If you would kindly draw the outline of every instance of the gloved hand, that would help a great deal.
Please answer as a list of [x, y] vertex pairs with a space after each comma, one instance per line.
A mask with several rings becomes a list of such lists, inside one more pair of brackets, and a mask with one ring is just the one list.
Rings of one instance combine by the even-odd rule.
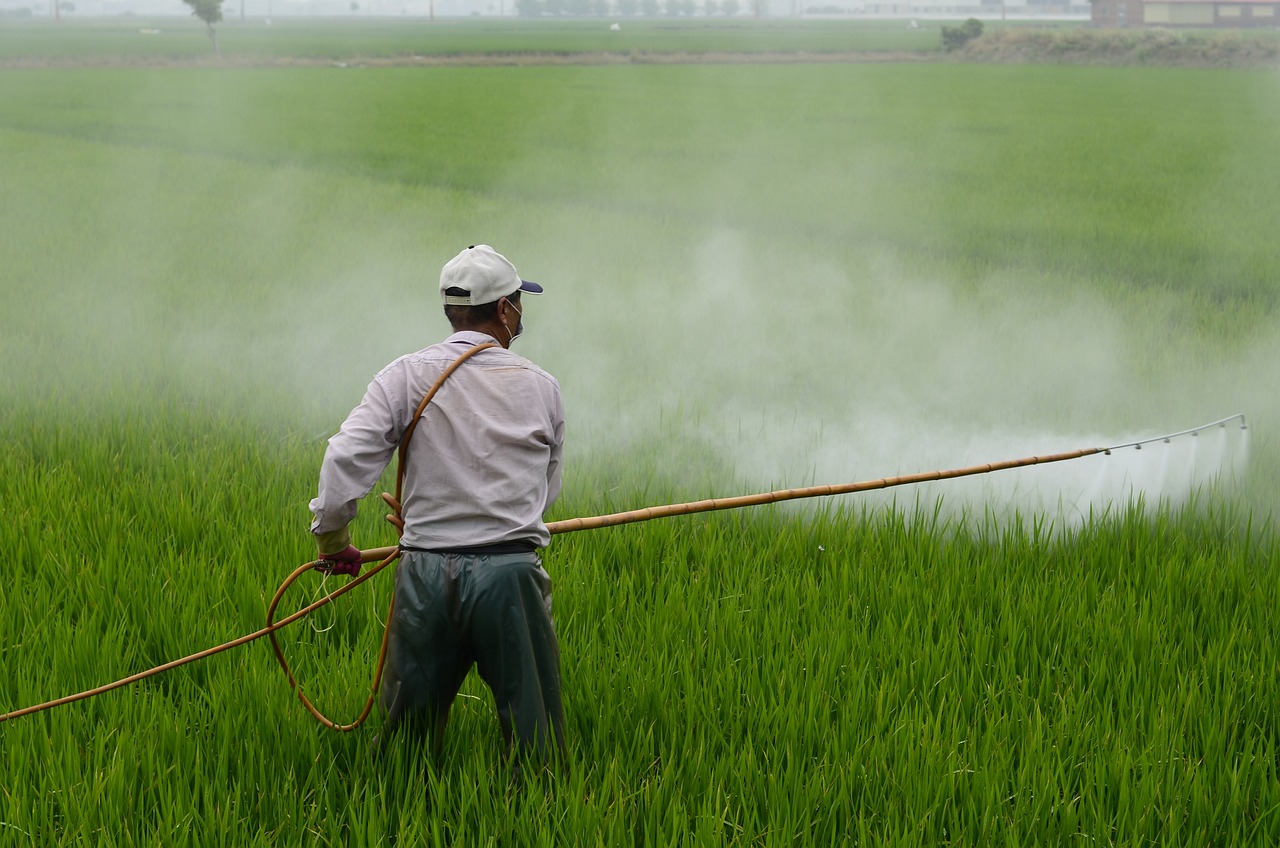
[[358, 576], [362, 563], [362, 555], [360, 550], [349, 544], [344, 550], [334, 554], [320, 554], [315, 568], [329, 574], [337, 574], [353, 576]]

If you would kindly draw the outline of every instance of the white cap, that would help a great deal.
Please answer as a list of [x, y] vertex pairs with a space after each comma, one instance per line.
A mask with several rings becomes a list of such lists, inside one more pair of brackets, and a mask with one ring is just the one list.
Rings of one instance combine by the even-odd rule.
[[[513, 294], [518, 290], [538, 295], [544, 291], [540, 285], [521, 279], [514, 265], [488, 245], [470, 245], [446, 264], [442, 270], [440, 280], [440, 290], [443, 302], [447, 305], [477, 306], [497, 301], [499, 298]], [[446, 293], [451, 287], [466, 291], [468, 295], [450, 295]]]

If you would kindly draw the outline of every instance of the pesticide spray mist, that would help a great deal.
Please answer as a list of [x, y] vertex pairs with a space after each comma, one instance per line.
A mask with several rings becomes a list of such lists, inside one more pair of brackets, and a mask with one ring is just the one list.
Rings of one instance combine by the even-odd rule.
[[[76, 227], [53, 227], [15, 214], [12, 245], [32, 245], [0, 265], [26, 311], [2, 326], [6, 389], [16, 397], [88, 396], [113, 380], [125, 397], [175, 387], [198, 408], [227, 407], [322, 443], [386, 362], [448, 335], [435, 288], [440, 266], [467, 243], [490, 242], [548, 292], [526, 303], [526, 334], [515, 347], [561, 379], [569, 415], [568, 482], [604, 458], [626, 474], [610, 483], [623, 507], [650, 505], [650, 492], [692, 498], [877, 478], [1134, 441], [1244, 412], [1252, 428], [1222, 429], [1108, 456], [883, 494], [881, 500], [935, 500], [967, 513], [1050, 511], [1070, 522], [1130, 500], [1181, 503], [1196, 489], [1255, 468], [1275, 470], [1280, 332], [1255, 320], [1239, 333], [1201, 332], [1199, 312], [1230, 316], [1215, 305], [1069, 270], [1000, 244], [999, 259], [975, 270], [962, 261], [976, 232], [943, 215], [925, 215], [973, 163], [1022, 149], [1016, 117], [1003, 134], [959, 134], [972, 118], [937, 99], [931, 130], [952, 133], [952, 148], [924, 148], [947, 160], [915, 177], [914, 136], [897, 135], [881, 101], [910, 70], [862, 78], [840, 113], [829, 98], [797, 86], [765, 114], [746, 78], [774, 86], [794, 72], [709, 70], [692, 77], [706, 90], [674, 92], [652, 86], [653, 73], [611, 69], [540, 105], [539, 127], [584, 126], [563, 147], [536, 138], [507, 152], [485, 191], [474, 194], [283, 161], [211, 160], [183, 149], [112, 149], [111, 168], [96, 165], [90, 142], [59, 140], [60, 168], [14, 170], [5, 201], [35, 209], [48, 197], [77, 212]], [[212, 83], [193, 110], [227, 139], [254, 138], [251, 104], [272, 81], [255, 79], [251, 89]], [[1222, 179], [1256, 178], [1255, 156], [1215, 147]], [[1217, 271], [1270, 261], [1265, 247], [1242, 259], [1224, 248], [1208, 261]], [[681, 148], [633, 141], [678, 118]], [[155, 100], [146, 84], [177, 98], [165, 78], [151, 77], [135, 94], [138, 104]], [[852, 127], [885, 127], [857, 146], [844, 143]], [[819, 158], [787, 155], [826, 133]], [[993, 105], [983, 119], [999, 125], [1007, 116]]]
[[[552, 233], [545, 245], [527, 244], [506, 221], [490, 239], [548, 292], [526, 302], [526, 334], [515, 347], [561, 380], [569, 416], [568, 479], [604, 459], [628, 472], [608, 485], [618, 507], [880, 478], [1137, 441], [1243, 412], [1254, 429], [1219, 428], [1112, 455], [855, 497], [858, 504], [941, 504], [949, 511], [980, 515], [1047, 514], [1066, 526], [1139, 498], [1150, 506], [1184, 503], [1197, 489], [1243, 477], [1249, 468], [1249, 437], [1259, 423], [1274, 420], [1275, 392], [1256, 392], [1255, 375], [1269, 373], [1280, 358], [1280, 343], [1271, 335], [1223, 352], [1193, 335], [1165, 337], [1167, 324], [1145, 303], [1138, 320], [1085, 287], [1055, 293], [994, 276], [972, 286], [904, 266], [888, 251], [794, 251], [726, 228], [670, 240], [647, 256], [626, 255], [606, 220], [585, 255]], [[79, 343], [99, 368], [190, 387], [195, 403], [215, 405], [236, 397], [237, 414], [260, 415], [321, 444], [385, 362], [448, 335], [434, 281], [459, 240], [427, 247], [405, 236], [409, 219], [379, 219], [380, 230], [333, 231], [323, 255], [292, 275], [331, 267], [300, 284], [261, 284], [252, 313], [224, 292], [195, 291], [178, 310], [136, 289], [123, 300], [90, 287], [60, 303], [48, 325], [75, 329], [53, 347]], [[84, 387], [78, 375], [49, 372], [79, 360], [62, 356], [39, 362], [44, 380]], [[316, 188], [290, 182], [286, 174], [274, 182], [290, 209]], [[175, 254], [158, 261], [165, 275], [186, 261]], [[378, 240], [396, 245], [369, 255], [362, 247]], [[14, 354], [31, 357], [32, 345], [24, 342]]]
[[[572, 303], [593, 299], [590, 280], [564, 274], [566, 309], [550, 298], [531, 320], [551, 325], [549, 334], [528, 344], [566, 383], [576, 431], [595, 450], [638, 451], [670, 476], [681, 476], [690, 497], [872, 479], [1136, 441], [1199, 425], [1239, 411], [1258, 411], [1257, 395], [1240, 375], [1275, 348], [1275, 338], [1225, 357], [1193, 339], [1157, 340], [1157, 328], [1136, 324], [1088, 290], [1051, 295], [990, 281], [987, 291], [965, 292], [952, 283], [915, 279], [883, 255], [844, 269], [811, 253], [805, 263], [769, 255], [741, 237], [721, 232], [692, 247], [686, 272], [665, 268], [607, 298], [618, 320], [587, 327], [589, 357], [563, 356], [557, 337], [583, 337]], [[1205, 487], [1238, 484], [1248, 472], [1250, 431], [1237, 421], [1149, 445], [1064, 463], [856, 496], [863, 504], [940, 504], [949, 512], [1006, 517], [1041, 513], [1067, 527], [1138, 500], [1150, 507], [1181, 505]], [[1152, 357], [1152, 344], [1175, 355]]]

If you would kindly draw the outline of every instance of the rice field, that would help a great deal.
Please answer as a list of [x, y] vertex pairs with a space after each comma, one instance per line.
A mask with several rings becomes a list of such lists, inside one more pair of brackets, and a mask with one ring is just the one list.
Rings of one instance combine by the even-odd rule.
[[[107, 682], [257, 629], [278, 583], [311, 553], [307, 508], [326, 439], [383, 363], [446, 334], [434, 287], [440, 265], [466, 243], [491, 242], [549, 292], [530, 306], [519, 350], [561, 378], [569, 411], [566, 488], [549, 519], [813, 483], [835, 483], [1126, 441], [1242, 412], [1250, 419], [1249, 453], [1225, 458], [1242, 473], [1174, 498], [1158, 488], [1137, 501], [1104, 492], [1072, 520], [1022, 500], [1030, 479], [1049, 501], [1074, 497], [1065, 471], [974, 490], [946, 485], [559, 535], [546, 555], [563, 655], [570, 757], [562, 772], [509, 786], [489, 693], [473, 675], [455, 707], [441, 764], [407, 743], [372, 757], [379, 719], [352, 735], [322, 730], [299, 705], [261, 642], [79, 704], [0, 724], [0, 845], [666, 845], [1224, 845], [1280, 842], [1276, 509], [1280, 175], [1265, 164], [1280, 142], [1279, 79], [1271, 72], [927, 64], [706, 66], [9, 68], [0, 74], [0, 547], [10, 555], [0, 590], [0, 713]], [[381, 578], [283, 634], [295, 671], [326, 713], [349, 719], [364, 702], [391, 583]], [[374, 492], [352, 530], [362, 548], [393, 543]], [[293, 610], [338, 582], [314, 577], [287, 599]]]

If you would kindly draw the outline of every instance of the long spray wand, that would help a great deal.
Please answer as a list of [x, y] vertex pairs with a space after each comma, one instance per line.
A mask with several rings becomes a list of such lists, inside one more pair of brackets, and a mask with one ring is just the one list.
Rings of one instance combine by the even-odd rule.
[[[1239, 429], [1248, 430], [1245, 416], [1238, 413], [1197, 427], [1107, 447], [1087, 448], [953, 469], [933, 471], [843, 484], [794, 488], [726, 498], [714, 498], [678, 504], [663, 505], [610, 514], [552, 522], [546, 526], [553, 535], [646, 521], [653, 519], [770, 504], [795, 499], [832, 496], [944, 480], [1072, 460], [1100, 454], [1108, 455], [1128, 449], [1140, 450], [1146, 445], [1171, 442], [1175, 438], [1196, 435], [1216, 427], [1224, 429], [1232, 422], [1238, 422]], [[341, 726], [325, 717], [309, 702], [294, 678], [275, 638], [274, 633], [359, 586], [396, 560], [400, 554], [399, 546], [389, 546], [362, 551], [362, 563], [378, 563], [375, 567], [278, 622], [274, 620], [275, 609], [289, 586], [307, 571], [318, 567], [319, 561], [305, 562], [285, 579], [270, 604], [266, 626], [245, 636], [96, 688], [0, 715], [0, 723], [108, 692], [247, 643], [268, 635], [290, 684], [311, 714], [324, 725], [339, 731], [355, 730], [368, 717], [376, 695], [386, 649], [385, 634], [369, 700], [357, 720]], [[382, 495], [396, 514], [387, 518], [398, 527], [399, 499]], [[419, 415], [431, 398], [430, 392], [419, 408]]]

